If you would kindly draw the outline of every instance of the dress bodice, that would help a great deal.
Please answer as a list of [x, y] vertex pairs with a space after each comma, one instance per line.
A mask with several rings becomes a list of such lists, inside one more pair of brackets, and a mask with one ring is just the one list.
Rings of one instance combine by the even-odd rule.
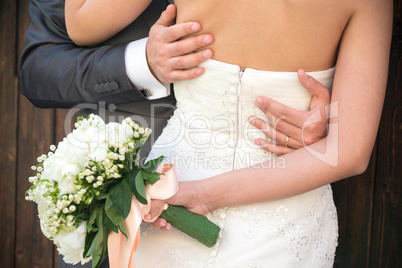
[[[167, 161], [176, 165], [179, 181], [200, 180], [226, 172], [264, 162], [279, 168], [286, 168], [286, 163], [275, 162], [278, 158], [254, 144], [254, 138], [266, 136], [247, 122], [249, 115], [255, 115], [266, 119], [265, 115], [255, 106], [255, 97], [266, 96], [299, 110], [308, 110], [311, 99], [309, 92], [300, 85], [296, 73], [271, 72], [249, 69], [241, 70], [238, 66], [212, 60], [202, 64], [206, 72], [199, 78], [173, 84], [178, 107], [152, 148], [149, 160], [164, 155]], [[174, 229], [167, 232], [161, 231], [149, 225], [143, 225], [141, 233], [142, 237], [136, 256], [140, 267], [217, 267], [332, 267], [337, 242], [337, 218], [331, 189], [328, 185], [303, 194], [279, 200], [219, 209], [209, 213], [207, 217], [221, 227], [220, 237], [214, 248], [208, 248], [193, 239]], [[330, 89], [333, 80], [334, 68], [325, 71], [308, 73]], [[153, 252], [153, 258], [147, 258], [147, 252]], [[267, 166], [268, 173], [272, 166]]]
[[[301, 85], [295, 72], [281, 72], [261, 71], [253, 69], [242, 70], [239, 66], [211, 60], [200, 65], [205, 68], [205, 73], [197, 79], [175, 83], [174, 88], [177, 104], [177, 109], [168, 124], [169, 134], [155, 144], [154, 149], [169, 146], [177, 146], [175, 153], [176, 165], [194, 156], [203, 162], [203, 169], [207, 168], [212, 169], [219, 173], [230, 170], [250, 166], [270, 159], [274, 156], [253, 143], [256, 138], [266, 138], [263, 133], [248, 122], [249, 116], [254, 115], [268, 121], [264, 113], [256, 107], [255, 100], [257, 96], [266, 96], [293, 108], [305, 111], [309, 110], [311, 98], [310, 92]], [[324, 71], [308, 73], [326, 86], [331, 89], [335, 67]], [[200, 176], [195, 176], [191, 179], [198, 179], [210, 174], [205, 174], [200, 169]], [[151, 154], [150, 158], [157, 157]]]

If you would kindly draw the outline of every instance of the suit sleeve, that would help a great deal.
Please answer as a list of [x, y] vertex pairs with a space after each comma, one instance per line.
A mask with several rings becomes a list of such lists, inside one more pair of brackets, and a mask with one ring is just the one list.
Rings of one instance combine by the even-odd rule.
[[[102, 101], [109, 103], [119, 104], [146, 100], [139, 90], [132, 84], [126, 74], [124, 58], [126, 45], [133, 40], [146, 37], [153, 22], [141, 15], [133, 24], [129, 33], [117, 35], [116, 39], [95, 47], [78, 47], [69, 39], [64, 22], [64, 0], [30, 0], [29, 11], [31, 22], [27, 31], [25, 47], [20, 59], [19, 69], [20, 81], [20, 90], [35, 106], [43, 108], [70, 108], [81, 103], [95, 103]], [[128, 35], [132, 40], [126, 39]]]

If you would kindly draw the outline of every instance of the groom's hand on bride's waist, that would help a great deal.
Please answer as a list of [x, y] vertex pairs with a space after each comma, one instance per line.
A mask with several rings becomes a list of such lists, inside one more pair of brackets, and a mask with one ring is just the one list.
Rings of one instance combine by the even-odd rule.
[[182, 80], [187, 80], [195, 78], [201, 75], [204, 71], [202, 67], [196, 67], [196, 66], [212, 57], [213, 53], [211, 49], [204, 49], [195, 53], [190, 53], [213, 43], [213, 37], [209, 34], [204, 34], [183, 39], [182, 38], [199, 31], [201, 27], [200, 23], [193, 22], [174, 24], [176, 13], [176, 9], [174, 5], [169, 5], [158, 20], [152, 27], [150, 31], [146, 47], [146, 54], [149, 67], [154, 76], [160, 81], [166, 83], [170, 83]]
[[301, 111], [287, 106], [267, 97], [261, 96], [256, 98], [256, 105], [266, 116], [273, 124], [254, 116], [249, 117], [249, 122], [264, 133], [270, 141], [263, 139], [256, 139], [254, 142], [267, 151], [274, 153], [278, 155], [282, 155], [303, 147], [312, 144], [327, 136], [327, 132], [328, 116], [326, 115], [325, 108], [330, 102], [330, 91], [320, 83], [312, 77], [306, 74], [303, 70], [298, 70], [298, 76], [300, 83], [311, 93], [312, 97], [309, 111]]

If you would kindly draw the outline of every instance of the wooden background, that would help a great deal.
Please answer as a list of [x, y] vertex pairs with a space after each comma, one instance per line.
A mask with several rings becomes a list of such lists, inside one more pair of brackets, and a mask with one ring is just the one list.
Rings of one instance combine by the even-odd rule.
[[[38, 109], [32, 106], [27, 99], [18, 92], [17, 62], [24, 45], [24, 34], [29, 22], [28, 11], [28, 0], [0, 0], [0, 164], [0, 268], [56, 267], [57, 256], [52, 244], [42, 234], [39, 227], [36, 207], [33, 202], [26, 202], [23, 195], [30, 185], [26, 179], [34, 173], [28, 168], [36, 162], [36, 157], [49, 151], [49, 145], [64, 138], [63, 123], [67, 111], [56, 109]], [[376, 144], [369, 167], [364, 174], [333, 184], [336, 204], [338, 208], [340, 235], [336, 258], [335, 267], [402, 267], [402, 206], [401, 202], [402, 180], [402, 32], [402, 0], [394, 0], [394, 29], [388, 86], [383, 114]]]

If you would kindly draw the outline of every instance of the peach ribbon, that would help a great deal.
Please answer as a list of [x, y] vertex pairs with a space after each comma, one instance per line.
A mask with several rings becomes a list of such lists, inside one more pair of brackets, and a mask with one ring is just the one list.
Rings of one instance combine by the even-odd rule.
[[119, 231], [120, 233], [110, 232], [108, 238], [108, 246], [109, 264], [111, 268], [135, 268], [134, 254], [138, 246], [140, 238], [139, 226], [143, 220], [147, 222], [152, 222], [169, 206], [166, 204], [161, 207], [157, 215], [152, 220], [145, 220], [145, 216], [149, 213], [151, 201], [153, 199], [164, 200], [169, 198], [175, 194], [178, 190], [178, 178], [173, 164], [166, 163], [158, 167], [157, 172], [165, 174], [160, 176], [160, 180], [152, 185], [148, 184], [146, 186], [148, 205], [144, 205], [139, 202], [133, 196], [132, 201], [131, 210], [128, 216], [124, 221], [124, 223], [127, 233], [127, 238]]

